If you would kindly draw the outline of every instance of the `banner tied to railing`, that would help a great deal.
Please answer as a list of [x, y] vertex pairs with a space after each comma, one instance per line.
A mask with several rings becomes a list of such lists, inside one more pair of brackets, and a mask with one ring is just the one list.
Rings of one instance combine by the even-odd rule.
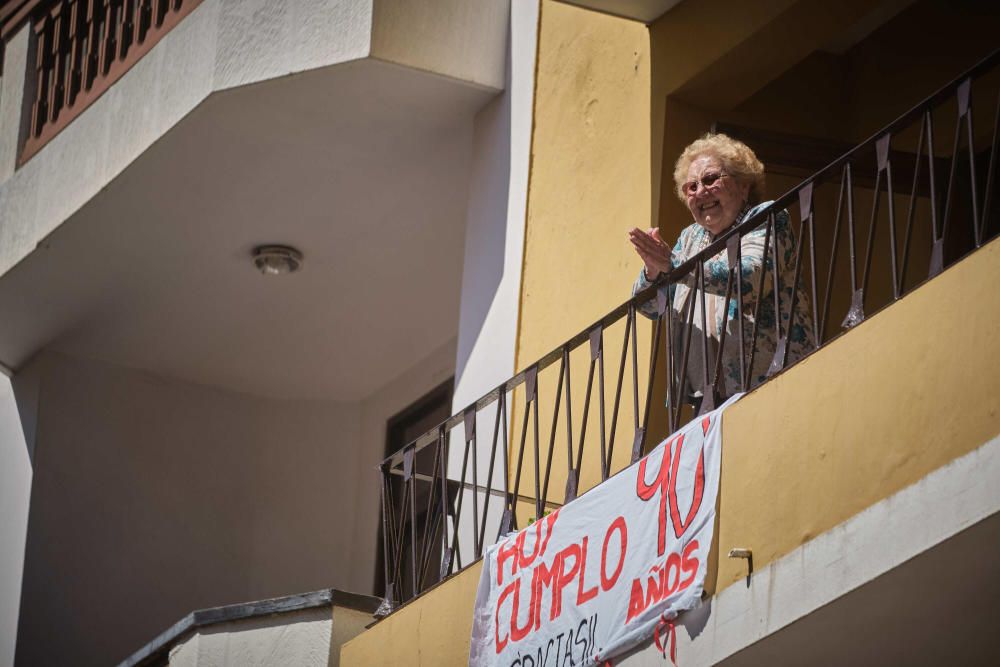
[[601, 664], [641, 643], [652, 640], [680, 612], [700, 604], [713, 534], [721, 455], [721, 416], [738, 395], [717, 409], [693, 421], [659, 445], [644, 458], [572, 502], [491, 546], [485, 554], [475, 607], [470, 666], [560, 667]]

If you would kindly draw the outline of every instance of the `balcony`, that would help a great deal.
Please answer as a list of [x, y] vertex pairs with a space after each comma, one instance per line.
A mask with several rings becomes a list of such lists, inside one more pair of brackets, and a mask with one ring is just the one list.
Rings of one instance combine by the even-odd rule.
[[[456, 661], [466, 660], [467, 646], [448, 641], [438, 631], [468, 636], [479, 558], [490, 543], [599, 485], [691, 418], [710, 409], [736, 390], [751, 392], [727, 412], [716, 555], [739, 545], [753, 546], [753, 564], [714, 557], [706, 588], [716, 596], [706, 611], [689, 613], [687, 642], [700, 661], [713, 663], [768, 637], [738, 660], [772, 659], [784, 642], [799, 642], [820, 631], [814, 622], [777, 632], [849, 591], [851, 600], [870, 597], [877, 590], [898, 595], [900, 581], [923, 575], [936, 559], [961, 557], [959, 543], [988, 554], [968, 561], [981, 569], [996, 551], [984, 542], [1000, 508], [988, 489], [996, 474], [996, 325], [1000, 311], [990, 288], [998, 257], [997, 173], [1000, 102], [996, 75], [1000, 52], [994, 53], [721, 237], [676, 269], [382, 463], [381, 470], [387, 619], [344, 648], [345, 659], [364, 661], [386, 632]], [[761, 344], [756, 326], [744, 331], [742, 273], [743, 238], [763, 230], [766, 263], [749, 303], [759, 324], [762, 304], [773, 304], [778, 333], [772, 348]], [[997, 649], [984, 626], [971, 623], [962, 631], [967, 659], [976, 662]], [[927, 518], [926, 531], [875, 556], [871, 550], [886, 522], [900, 521], [900, 536]], [[701, 320], [707, 293], [725, 299], [722, 340], [714, 347]], [[960, 507], [942, 499], [954, 516], [920, 515], [932, 495], [955, 493], [969, 485]], [[782, 210], [788, 210], [794, 240], [787, 263], [778, 261], [776, 238]], [[735, 337], [740, 381], [734, 388], [724, 377], [725, 336]], [[667, 317], [674, 286], [690, 286], [699, 304]], [[972, 606], [986, 604], [998, 583], [995, 568], [967, 598]], [[846, 660], [896, 648], [872, 639], [869, 652], [838, 646], [835, 653]], [[776, 577], [783, 581], [782, 606], [771, 609], [759, 586], [773, 586]], [[794, 359], [791, 331], [808, 327], [809, 349]], [[939, 409], [941, 396], [961, 397], [961, 408], [950, 417]], [[897, 607], [892, 627], [928, 620]], [[638, 314], [642, 309], [659, 315], [644, 340]], [[942, 609], [959, 614], [964, 598], [937, 596]], [[797, 594], [812, 578], [829, 576], [838, 583]], [[721, 283], [707, 262], [722, 252], [727, 264]], [[414, 618], [445, 613], [448, 623], [414, 622]], [[734, 639], [721, 630], [730, 619], [737, 623]], [[910, 558], [912, 566], [888, 574]], [[857, 554], [852, 540], [866, 541]]]

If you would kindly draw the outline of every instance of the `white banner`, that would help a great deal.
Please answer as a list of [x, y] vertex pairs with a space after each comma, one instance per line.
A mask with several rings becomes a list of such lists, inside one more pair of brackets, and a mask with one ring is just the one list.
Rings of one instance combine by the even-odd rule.
[[721, 415], [735, 397], [720, 408], [697, 419], [656, 447], [644, 458], [572, 502], [491, 546], [486, 552], [476, 601], [470, 661], [473, 666], [546, 667], [599, 664], [652, 637], [657, 626], [700, 603], [713, 533], [721, 454]]

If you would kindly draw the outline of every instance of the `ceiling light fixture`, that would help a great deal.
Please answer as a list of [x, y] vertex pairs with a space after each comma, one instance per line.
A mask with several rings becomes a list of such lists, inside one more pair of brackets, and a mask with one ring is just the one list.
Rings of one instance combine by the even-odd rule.
[[303, 260], [303, 254], [293, 247], [281, 245], [263, 245], [255, 248], [253, 252], [253, 261], [256, 268], [265, 275], [278, 275], [297, 272], [301, 267]]

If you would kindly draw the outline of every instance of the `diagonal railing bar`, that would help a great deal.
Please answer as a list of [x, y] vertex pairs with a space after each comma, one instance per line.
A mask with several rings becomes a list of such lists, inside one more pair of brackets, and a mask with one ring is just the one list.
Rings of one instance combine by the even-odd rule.
[[[788, 324], [784, 335], [778, 340], [773, 365], [782, 370], [787, 365], [790, 349], [789, 340], [794, 329], [797, 313], [795, 308], [799, 293], [798, 289], [793, 288], [788, 309]], [[795, 254], [792, 285], [798, 285], [800, 276], [803, 242], [806, 235], [803, 228], [798, 236]], [[784, 320], [784, 313], [779, 312], [778, 321]]]
[[[772, 215], [772, 229], [770, 250], [771, 254], [771, 268], [773, 279], [773, 286], [772, 291], [774, 302], [775, 321], [774, 325], [777, 337], [777, 344], [767, 371], [768, 376], [775, 374], [784, 368], [782, 361], [784, 356], [783, 351], [787, 345], [788, 329], [782, 325], [783, 319], [781, 296], [783, 285], [781, 278], [781, 262], [779, 256], [778, 229], [777, 231], [778, 220], [776, 215]], [[767, 249], [763, 257], [767, 258]]]
[[825, 333], [830, 306], [839, 245], [840, 232], [843, 215], [845, 194], [849, 181], [849, 163], [844, 165], [838, 195], [836, 212], [834, 218], [834, 227], [830, 257], [822, 309], [818, 327], [820, 334], [817, 338], [817, 346], [819, 346], [822, 334]]
[[618, 421], [622, 390], [628, 353], [631, 329], [635, 316], [634, 308], [630, 307], [627, 314], [627, 318], [624, 329], [624, 337], [616, 383], [615, 396], [610, 428], [606, 466], [601, 476], [605, 479], [610, 475], [610, 466], [613, 458], [616, 430]]
[[[741, 346], [745, 345], [746, 339], [743, 296], [743, 271], [742, 238], [737, 235], [732, 235], [727, 242], [727, 258], [735, 274], [736, 282], [736, 299], [739, 342]], [[747, 361], [744, 354], [739, 357], [740, 381], [740, 387], [746, 386], [748, 380]], [[678, 428], [679, 424], [671, 423], [671, 432]]]
[[[631, 459], [632, 463], [638, 461], [644, 451], [651, 405], [652, 401], [653, 384], [650, 380], [647, 384], [642, 421], [636, 433]], [[654, 335], [652, 347], [652, 351], [647, 378], [653, 379], [659, 354], [659, 342], [663, 328], [663, 303], [659, 302], [657, 311], [660, 316], [658, 321], [654, 327]]]
[[997, 155], [1000, 150], [1000, 94], [998, 94], [993, 126], [992, 139], [990, 151], [990, 160], [988, 165], [985, 189], [985, 197], [980, 227], [979, 237], [983, 239], [988, 232], [988, 226], [994, 198], [994, 192], [996, 179], [997, 165], [1000, 159]]
[[426, 504], [428, 513], [432, 515], [424, 523], [424, 530], [421, 542], [421, 550], [418, 568], [418, 585], [422, 588], [427, 576], [427, 570], [431, 560], [435, 554], [434, 539], [444, 520], [444, 506], [441, 511], [436, 511], [434, 496], [438, 488], [439, 464], [443, 453], [440, 441], [434, 448], [434, 458], [432, 479], [430, 483], [430, 494]]
[[[711, 363], [710, 359], [708, 327], [707, 322], [707, 314], [705, 278], [705, 269], [703, 263], [699, 263], [695, 271], [697, 290], [697, 297], [699, 301], [701, 325], [701, 330], [703, 335], [699, 336], [701, 343], [702, 388], [706, 391], [702, 398], [702, 407], [711, 402], [711, 394], [708, 389], [711, 385], [709, 371]], [[649, 383], [650, 388], [653, 383]]]
[[540, 520], [544, 512], [544, 500], [540, 491], [540, 444], [539, 425], [538, 382], [536, 377], [535, 386], [535, 409], [532, 414], [533, 449], [534, 457], [534, 480], [535, 518]]
[[905, 285], [905, 281], [908, 264], [909, 253], [913, 227], [918, 200], [917, 191], [922, 162], [921, 158], [924, 146], [927, 123], [927, 114], [921, 116], [921, 123], [918, 135], [918, 141], [910, 198], [907, 213], [899, 281], [900, 286]]
[[[518, 459], [515, 476], [513, 499], [515, 500], [520, 498], [520, 487], [528, 425], [531, 412], [531, 406], [535, 398], [536, 392], [537, 366], [530, 368], [527, 378], [525, 397], [525, 410], [523, 415], [520, 442], [518, 449]], [[511, 528], [517, 528], [516, 515], [516, 506], [511, 506], [513, 522]]]
[[[680, 413], [683, 406], [683, 399], [686, 395], [687, 373], [691, 344], [691, 339], [693, 335], [692, 327], [694, 318], [694, 300], [689, 293], [682, 311], [682, 320], [684, 324], [684, 330], [682, 334], [680, 369], [679, 371], [676, 397], [672, 399], [668, 396], [668, 400], [673, 408], [672, 413], [673, 423], [679, 423]], [[669, 324], [673, 317], [669, 316], [663, 319]], [[634, 454], [632, 464], [638, 459]]]
[[442, 453], [439, 462], [438, 476], [441, 487], [439, 495], [440, 501], [440, 514], [446, 523], [447, 518], [451, 518], [451, 541], [445, 539], [439, 578], [443, 579], [447, 574], [451, 573], [455, 551], [455, 544], [458, 532], [457, 518], [454, 512], [450, 512], [452, 505], [448, 493], [448, 482], [445, 470], [445, 454], [448, 450], [446, 446], [446, 433], [444, 428], [438, 428], [437, 447]]
[[[495, 419], [490, 450], [489, 466], [487, 476], [487, 489], [491, 489], [493, 485], [493, 480], [496, 458], [498, 441], [501, 428], [501, 411], [498, 405], [495, 414]], [[487, 521], [489, 514], [489, 501], [493, 494], [485, 493], [484, 498], [482, 518], [480, 524], [478, 542], [481, 548], [484, 543]], [[481, 557], [481, 553], [477, 553], [477, 557]], [[479, 493], [478, 487], [474, 492]], [[502, 401], [505, 394], [501, 394]]]
[[597, 356], [599, 379], [598, 387], [599, 395], [599, 415], [601, 467], [601, 481], [605, 481], [609, 475], [608, 471], [609, 461], [607, 446], [606, 431], [607, 427], [606, 422], [605, 370], [604, 361], [603, 327], [598, 326], [591, 333], [591, 353]]
[[[562, 397], [565, 376], [569, 365], [568, 354], [568, 350], [564, 350], [561, 361], [555, 396], [555, 405], [553, 412], [547, 451], [547, 459], [544, 480], [541, 497], [544, 504], [548, 497], [548, 492], [552, 467], [559, 416], [559, 410]], [[568, 388], [568, 382], [566, 384]]]
[[[571, 494], [575, 497], [578, 482], [573, 475], [573, 454], [574, 448], [572, 426], [573, 421], [572, 414], [572, 398], [569, 347], [563, 347], [562, 358], [565, 364], [566, 381], [565, 386], [565, 409], [567, 428], [566, 428], [567, 478], [566, 487], [563, 492], [567, 503]], [[554, 412], [558, 411], [558, 404]]]
[[[573, 467], [571, 479], [573, 483], [572, 488], [567, 487], [566, 502], [570, 502], [576, 496], [577, 488], [581, 475], [583, 460], [584, 442], [585, 444], [594, 380], [594, 376], [600, 354], [600, 341], [601, 329], [598, 327], [590, 332], [590, 360], [586, 386], [580, 435], [578, 441], [576, 462]], [[601, 457], [601, 469], [605, 466], [603, 444], [600, 451]]]
[[[773, 213], [768, 213], [762, 256], [762, 263], [760, 276], [757, 287], [753, 320], [753, 327], [750, 346], [750, 352], [747, 364], [749, 370], [744, 387], [744, 391], [748, 391], [753, 383], [754, 365], [761, 319], [761, 310], [763, 302], [764, 290], [767, 278], [769, 264], [766, 260], [774, 235], [775, 217]], [[777, 290], [777, 284], [772, 288]]]
[[[891, 134], [887, 133], [877, 144], [879, 168], [885, 171], [890, 254], [890, 268], [894, 300], [899, 299], [901, 294], [898, 276], [897, 259], [897, 243], [895, 217], [895, 201], [892, 174], [892, 165], [890, 148]], [[912, 197], [916, 197], [916, 192], [911, 192]]]
[[[476, 417], [477, 413], [475, 409], [466, 409], [464, 416], [465, 438], [465, 444], [467, 451], [471, 448], [472, 460], [472, 478], [473, 488], [479, 488], [478, 479], [478, 449], [476, 445]], [[479, 497], [479, 493], [472, 493], [471, 496], [473, 504], [473, 517], [479, 517], [478, 505]], [[477, 538], [473, 540], [475, 557], [479, 558], [481, 554], [481, 547]]]
[[[463, 554], [478, 560], [497, 539], [586, 493], [582, 480], [599, 484], [644, 454], [662, 415], [671, 433], [687, 419], [715, 407], [735, 391], [750, 391], [904, 296], [1000, 232], [995, 223], [1000, 147], [1000, 93], [978, 86], [997, 86], [996, 77], [983, 78], [1000, 64], [999, 50], [765, 207], [715, 237], [649, 285], [520, 372], [384, 460], [379, 466], [386, 607], [402, 603], [467, 566]], [[950, 156], [935, 153], [934, 113], [955, 104], [958, 109]], [[976, 136], [972, 120], [974, 98], [991, 106], [975, 113], [994, 116], [990, 135]], [[632, 455], [615, 457], [616, 442], [631, 418]], [[613, 382], [605, 377], [605, 354], [618, 355]], [[158, 15], [139, 12], [138, 40]], [[563, 502], [550, 499], [554, 481], [566, 478]], [[905, 224], [896, 220], [897, 197], [907, 196]], [[640, 341], [638, 323], [640, 313], [654, 321]], [[927, 261], [927, 276], [911, 275], [918, 261]], [[560, 428], [565, 432], [565, 457], [556, 451]], [[109, 48], [124, 48], [125, 36], [113, 35]], [[492, 422], [491, 436], [479, 438], [478, 426]], [[943, 202], [938, 195], [938, 175], [947, 181]], [[855, 206], [871, 208], [863, 220], [855, 215]], [[545, 372], [552, 394], [538, 390]], [[904, 178], [908, 192], [897, 192], [896, 178]], [[543, 415], [549, 430], [543, 440], [539, 425]], [[904, 144], [912, 140], [917, 153], [906, 153]], [[72, 77], [62, 83], [72, 89], [78, 85]], [[451, 437], [461, 424], [464, 438]], [[855, 174], [874, 174], [874, 183]], [[606, 349], [621, 340], [621, 350]], [[610, 332], [621, 325], [621, 338]], [[433, 453], [432, 468], [423, 467]]]
[[817, 350], [820, 345], [821, 337], [819, 323], [818, 304], [819, 306], [818, 293], [816, 251], [815, 213], [812, 196], [813, 190], [813, 185], [812, 181], [807, 181], [799, 192], [799, 202], [801, 226], [800, 234], [804, 235], [808, 232], [810, 240], [809, 251], [811, 310], [813, 329], [814, 345]]
[[712, 397], [711, 406], [702, 405], [702, 413], [715, 407], [718, 402], [718, 397], [724, 392], [724, 388], [720, 384], [722, 380], [724, 354], [722, 352], [725, 348], [725, 344], [728, 332], [730, 305], [735, 275], [739, 273], [739, 265], [735, 260], [735, 255], [731, 243], [727, 248], [730, 268], [728, 272], [723, 311], [723, 318], [720, 329], [719, 352], [716, 356], [713, 377], [711, 384], [711, 394], [705, 394]]
[[[668, 405], [679, 402], [675, 399], [671, 399], [670, 396], [677, 396], [679, 391], [678, 383], [675, 379], [675, 372], [676, 362], [669, 353], [665, 353], [666, 388]], [[669, 350], [674, 343], [675, 329], [673, 316], [664, 318], [664, 326], [666, 333], [664, 344], [665, 349]], [[662, 299], [665, 308], [670, 296], [670, 286], [661, 286], [657, 292], [657, 310], [659, 310], [659, 304]], [[668, 430], [672, 432], [677, 428], [677, 421], [673, 410], [668, 409], [667, 413], [668, 423]]]
[[511, 491], [510, 482], [509, 450], [510, 446], [509, 435], [507, 429], [508, 420], [507, 405], [507, 393], [504, 389], [499, 396], [499, 410], [501, 414], [501, 426], [503, 433], [504, 493], [503, 491], [505, 505], [498, 530], [496, 539], [499, 540], [502, 535], [510, 531], [512, 527], [515, 507], [515, 498]]

